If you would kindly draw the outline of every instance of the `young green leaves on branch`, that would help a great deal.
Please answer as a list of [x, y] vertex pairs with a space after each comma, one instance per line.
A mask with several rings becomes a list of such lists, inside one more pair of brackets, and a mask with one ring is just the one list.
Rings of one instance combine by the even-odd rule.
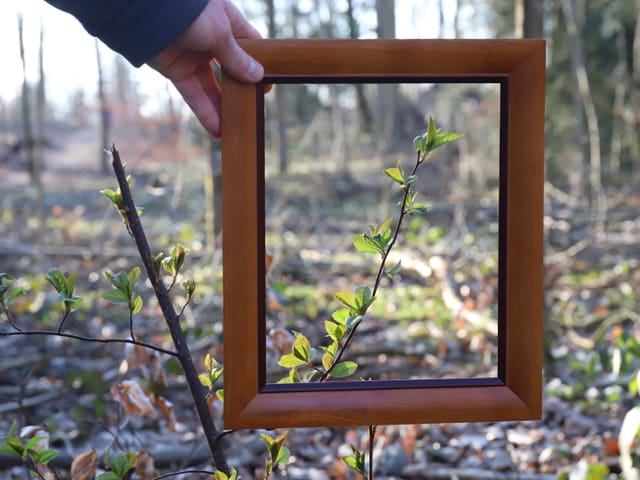
[[102, 474], [97, 477], [97, 480], [123, 480], [129, 477], [129, 472], [135, 468], [136, 464], [136, 456], [135, 452], [119, 452], [112, 456], [111, 456], [108, 451], [104, 453], [104, 461], [105, 465], [110, 471]]
[[451, 142], [464, 136], [459, 133], [454, 133], [450, 132], [440, 133], [440, 129], [436, 128], [435, 122], [431, 116], [428, 123], [427, 132], [414, 138], [414, 147], [419, 154], [418, 163], [422, 163], [432, 152], [443, 145]]
[[[131, 229], [126, 216], [127, 208], [124, 203], [122, 193], [120, 188], [118, 187], [115, 191], [111, 189], [106, 189], [100, 190], [100, 193], [109, 199], [115, 207], [122, 219], [126, 227], [129, 234], [133, 236]], [[131, 175], [127, 175], [127, 182], [130, 187], [132, 184], [132, 179]], [[138, 215], [142, 215], [144, 208], [136, 208]]]
[[[201, 384], [209, 390], [207, 396], [211, 396], [213, 394], [215, 385], [217, 381], [222, 375], [224, 372], [224, 367], [212, 357], [208, 354], [207, 354], [204, 362], [206, 373], [199, 374], [199, 379]], [[221, 401], [224, 402], [224, 393], [223, 389], [218, 389], [215, 393], [216, 397]]]
[[265, 480], [269, 478], [275, 467], [280, 464], [285, 466], [288, 462], [290, 457], [290, 453], [287, 447], [284, 446], [284, 442], [289, 432], [284, 432], [284, 433], [275, 438], [272, 437], [265, 433], [260, 434], [265, 444], [267, 450], [268, 456], [265, 463]]
[[59, 295], [59, 300], [64, 304], [64, 314], [58, 328], [58, 334], [62, 331], [64, 323], [69, 314], [81, 304], [83, 300], [83, 298], [74, 294], [77, 277], [77, 270], [65, 277], [63, 273], [57, 269], [50, 269], [46, 275], [46, 279], [53, 287]]
[[42, 435], [38, 435], [38, 430], [29, 440], [21, 438], [22, 433], [18, 436], [16, 422], [14, 421], [10, 428], [8, 434], [0, 445], [0, 451], [19, 458], [26, 467], [31, 472], [31, 476], [37, 478], [45, 478], [44, 475], [52, 472], [47, 472], [46, 467], [49, 462], [58, 455], [58, 451], [54, 449], [49, 449], [48, 432]]
[[126, 304], [129, 310], [129, 326], [131, 339], [136, 341], [133, 325], [133, 316], [141, 311], [143, 304], [142, 297], [136, 293], [135, 288], [140, 276], [141, 268], [137, 266], [131, 269], [128, 273], [122, 272], [115, 274], [108, 270], [104, 272], [105, 276], [115, 289], [104, 293], [103, 298], [113, 303], [121, 303]]
[[122, 303], [127, 305], [131, 316], [139, 313], [143, 305], [142, 297], [136, 293], [135, 288], [139, 280], [141, 271], [140, 267], [136, 266], [131, 269], [128, 273], [123, 271], [115, 274], [108, 270], [105, 270], [104, 275], [115, 289], [103, 293], [103, 298], [113, 303]]
[[13, 300], [20, 296], [25, 295], [24, 289], [20, 287], [12, 287], [14, 280], [12, 277], [5, 273], [0, 273], [0, 306], [10, 324], [15, 330], [20, 331], [20, 329], [16, 324], [10, 309], [10, 305]]

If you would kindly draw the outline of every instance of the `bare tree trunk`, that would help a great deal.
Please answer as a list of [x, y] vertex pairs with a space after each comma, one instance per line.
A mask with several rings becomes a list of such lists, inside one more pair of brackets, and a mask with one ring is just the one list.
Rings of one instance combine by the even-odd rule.
[[[395, 141], [395, 127], [397, 124], [397, 109], [399, 92], [397, 84], [380, 84], [378, 87], [378, 94], [377, 135], [380, 141], [379, 148], [380, 151], [389, 151], [393, 148]], [[379, 38], [395, 38], [396, 34], [395, 29], [395, 4], [394, 0], [376, 0], [376, 10], [378, 27], [377, 32]]]
[[439, 14], [438, 31], [438, 38], [444, 38], [445, 36], [445, 24], [444, 9], [443, 0], [438, 0], [438, 10]]
[[543, 38], [543, 20], [544, 0], [515, 0], [514, 6], [515, 22], [515, 38]]
[[208, 251], [214, 251], [216, 247], [216, 241], [222, 230], [222, 182], [220, 141], [211, 137], [209, 140], [209, 174], [204, 176], [204, 185], [206, 206], [205, 209], [205, 225], [206, 243]]
[[[276, 87], [273, 91], [274, 99], [276, 106], [275, 116], [277, 124], [279, 161], [279, 170], [280, 174], [285, 174], [288, 168], [288, 145], [284, 109], [284, 99], [281, 90]], [[276, 38], [277, 32], [275, 17], [275, 11], [274, 0], [266, 0], [268, 23], [268, 34], [269, 38]]]
[[105, 78], [98, 40], [96, 38], [95, 43], [96, 58], [98, 71], [98, 97], [100, 113], [100, 139], [101, 139], [99, 155], [99, 162], [102, 173], [106, 174], [109, 170], [109, 155], [108, 151], [111, 133], [111, 116], [106, 96], [105, 85]]
[[35, 117], [35, 129], [36, 133], [35, 138], [34, 162], [33, 166], [34, 170], [33, 177], [37, 192], [38, 204], [41, 218], [44, 218], [44, 190], [42, 180], [44, 165], [45, 133], [46, 90], [45, 85], [44, 56], [44, 28], [41, 22], [40, 27], [38, 59], [38, 68], [39, 76], [36, 94]]
[[462, 38], [462, 33], [460, 29], [460, 11], [462, 6], [463, 0], [456, 0], [456, 4], [454, 12], [453, 26], [454, 28], [454, 37], [457, 38]]
[[31, 177], [32, 184], [36, 186], [39, 179], [35, 177], [36, 169], [35, 169], [34, 146], [33, 130], [31, 120], [31, 108], [29, 96], [29, 90], [26, 73], [26, 62], [24, 49], [23, 28], [23, 18], [21, 14], [18, 14], [18, 22], [19, 44], [20, 56], [22, 64], [22, 72], [23, 76], [22, 87], [21, 103], [24, 151], [26, 155], [26, 161], [27, 169]]
[[[372, 133], [373, 120], [370, 108], [364, 93], [364, 85], [356, 83], [358, 84], [354, 84], [356, 95], [359, 123], [361, 131], [365, 133]], [[359, 38], [359, 30], [357, 22], [355, 19], [353, 5], [353, 0], [347, 0], [347, 16], [349, 27], [349, 34], [351, 39], [355, 39]]]
[[606, 197], [603, 190], [601, 180], [601, 151], [600, 132], [596, 110], [590, 88], [586, 67], [583, 41], [581, 31], [578, 26], [577, 13], [575, 0], [561, 0], [561, 5], [570, 41], [573, 46], [572, 53], [572, 61], [576, 83], [586, 120], [587, 134], [589, 142], [589, 171], [590, 207], [597, 227], [602, 226], [606, 213]]

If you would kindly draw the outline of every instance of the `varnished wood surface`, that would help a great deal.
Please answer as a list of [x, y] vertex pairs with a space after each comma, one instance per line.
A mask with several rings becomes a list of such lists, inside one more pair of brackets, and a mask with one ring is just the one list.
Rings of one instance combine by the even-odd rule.
[[537, 419], [541, 416], [542, 366], [542, 330], [544, 95], [545, 43], [540, 40], [259, 40], [242, 42], [243, 47], [263, 64], [270, 79], [341, 77], [351, 79], [365, 77], [382, 81], [402, 77], [442, 78], [503, 77], [507, 103], [503, 108], [501, 176], [501, 227], [506, 229], [500, 249], [501, 286], [500, 311], [500, 381], [498, 385], [467, 384], [418, 388], [408, 380], [394, 388], [376, 388], [376, 381], [368, 382], [370, 390], [264, 392], [264, 232], [263, 111], [261, 91], [254, 85], [240, 83], [223, 73], [223, 213], [225, 428], [259, 428], [375, 424], [488, 421]]

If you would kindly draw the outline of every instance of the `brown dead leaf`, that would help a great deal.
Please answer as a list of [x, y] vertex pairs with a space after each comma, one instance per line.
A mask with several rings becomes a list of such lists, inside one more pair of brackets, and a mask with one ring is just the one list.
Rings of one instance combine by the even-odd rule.
[[177, 423], [176, 420], [173, 403], [161, 396], [157, 396], [155, 399], [155, 403], [162, 413], [168, 424], [169, 431], [175, 432]]
[[147, 415], [154, 419], [157, 418], [157, 413], [153, 405], [147, 396], [146, 396], [137, 382], [130, 380], [126, 380], [119, 384], [116, 384], [111, 387], [111, 394], [114, 399], [123, 406], [127, 415], [133, 415], [143, 417]]
[[98, 466], [98, 458], [94, 449], [80, 454], [76, 457], [74, 459], [71, 466], [71, 474], [72, 480], [91, 480], [93, 478]]
[[157, 383], [162, 385], [166, 385], [166, 375], [158, 352], [139, 345], [126, 344], [125, 349], [125, 358], [127, 366], [126, 372], [138, 368], [145, 379], [152, 383]]
[[138, 477], [142, 480], [151, 480], [157, 476], [157, 472], [154, 465], [154, 461], [150, 454], [144, 450], [142, 450], [137, 453], [135, 471]]

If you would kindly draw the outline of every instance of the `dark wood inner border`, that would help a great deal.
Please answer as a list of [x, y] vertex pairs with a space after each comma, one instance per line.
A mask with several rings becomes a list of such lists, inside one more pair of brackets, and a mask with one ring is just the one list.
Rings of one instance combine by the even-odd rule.
[[223, 142], [223, 223], [225, 322], [225, 428], [262, 428], [305, 426], [511, 420], [539, 418], [541, 410], [542, 223], [544, 100], [544, 41], [534, 40], [262, 40], [243, 42], [243, 47], [265, 66], [265, 81], [277, 83], [407, 83], [412, 82], [501, 83], [499, 299], [499, 341], [498, 378], [353, 382], [295, 385], [265, 385], [264, 352], [265, 309], [264, 226], [264, 132], [262, 87], [237, 82], [223, 72], [223, 131], [227, 133]]

